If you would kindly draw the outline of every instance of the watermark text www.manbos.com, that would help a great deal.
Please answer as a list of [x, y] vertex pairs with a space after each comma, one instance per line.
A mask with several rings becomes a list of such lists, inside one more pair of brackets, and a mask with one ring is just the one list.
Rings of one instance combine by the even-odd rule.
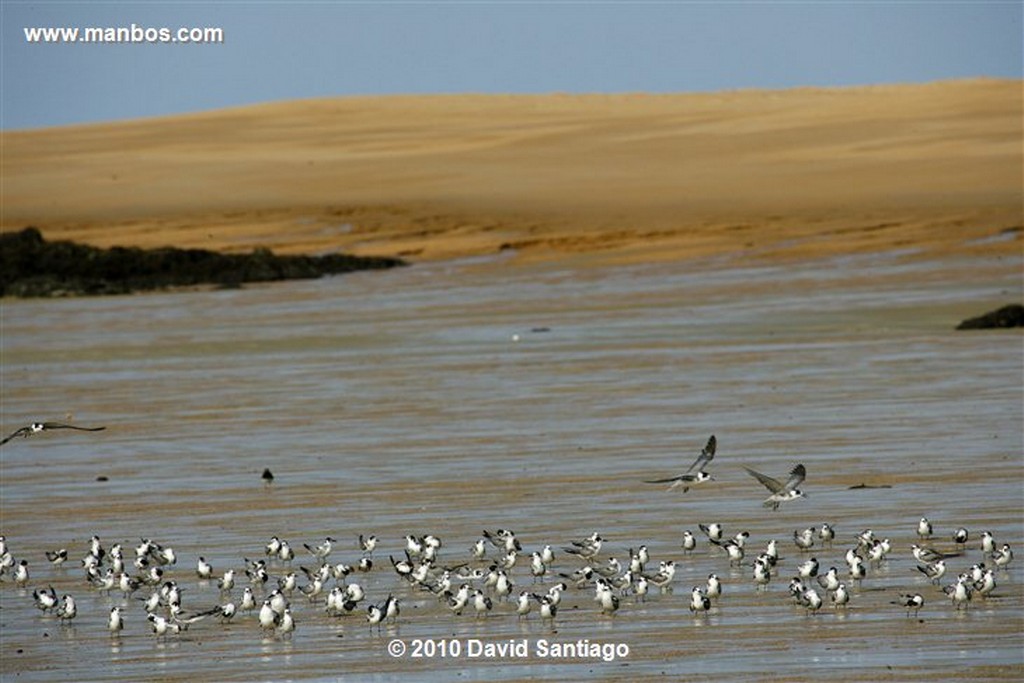
[[167, 27], [146, 27], [133, 23], [127, 26], [105, 27], [23, 27], [25, 41], [29, 43], [54, 44], [216, 44], [225, 42], [225, 33], [222, 27], [182, 27], [174, 29]]
[[416, 639], [411, 640], [393, 639], [387, 644], [387, 653], [394, 658], [406, 657], [410, 659], [487, 659], [510, 660], [536, 659], [557, 660], [595, 660], [610, 662], [629, 657], [630, 647], [624, 643], [593, 642], [588, 639], [562, 642], [542, 638], [534, 640], [528, 638], [490, 641], [472, 638], [466, 639]]

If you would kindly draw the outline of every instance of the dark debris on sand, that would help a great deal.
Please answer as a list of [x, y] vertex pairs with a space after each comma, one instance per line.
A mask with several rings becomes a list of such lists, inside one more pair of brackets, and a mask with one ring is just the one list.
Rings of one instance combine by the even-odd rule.
[[1011, 328], [1024, 326], [1024, 306], [1017, 304], [1011, 304], [977, 317], [964, 320], [957, 326], [957, 330]]
[[68, 241], [46, 241], [38, 229], [30, 227], [17, 232], [0, 234], [0, 296], [41, 297], [118, 294], [199, 285], [237, 287], [244, 283], [316, 278], [361, 270], [390, 268], [406, 264], [401, 259], [386, 257], [363, 257], [341, 254], [317, 256], [279, 256], [264, 248], [259, 248], [248, 254], [228, 254], [200, 249], [115, 247], [104, 249]]

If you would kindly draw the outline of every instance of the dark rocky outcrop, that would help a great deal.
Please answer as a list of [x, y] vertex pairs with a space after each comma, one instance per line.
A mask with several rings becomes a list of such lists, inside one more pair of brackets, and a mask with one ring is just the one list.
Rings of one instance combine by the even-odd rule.
[[317, 256], [277, 256], [268, 249], [256, 249], [250, 254], [228, 254], [198, 249], [163, 248], [147, 250], [130, 247], [99, 248], [67, 241], [47, 242], [38, 229], [30, 227], [19, 232], [0, 235], [0, 296], [34, 297], [119, 294], [186, 286], [209, 285], [232, 287], [248, 282], [263, 282], [292, 279], [306, 279], [367, 269], [380, 269], [406, 265], [400, 259], [384, 257], [362, 257], [340, 254]]
[[1008, 328], [1024, 326], [1024, 306], [1017, 304], [1011, 304], [977, 317], [964, 320], [957, 326], [956, 330]]

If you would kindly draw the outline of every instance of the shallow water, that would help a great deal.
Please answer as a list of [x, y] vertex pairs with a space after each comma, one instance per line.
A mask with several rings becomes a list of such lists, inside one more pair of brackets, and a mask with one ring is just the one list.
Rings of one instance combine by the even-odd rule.
[[[499, 263], [468, 261], [242, 289], [2, 304], [2, 424], [5, 433], [39, 418], [108, 425], [103, 433], [51, 432], [6, 444], [0, 452], [0, 527], [15, 557], [29, 559], [32, 579], [25, 590], [0, 581], [0, 672], [23, 680], [284, 679], [388, 678], [400, 671], [426, 679], [629, 678], [639, 677], [757, 679], [765, 677], [865, 679], [1019, 678], [1024, 668], [1022, 349], [1020, 331], [953, 332], [958, 320], [1021, 298], [1020, 260], [921, 263], [895, 255], [751, 268], [725, 262], [625, 268], [508, 268]], [[130, 551], [143, 535], [175, 548], [180, 560], [167, 574], [185, 587], [185, 611], [206, 609], [221, 600], [215, 585], [197, 581], [193, 569], [201, 554], [220, 572], [258, 556], [272, 534], [288, 538], [300, 554], [294, 566], [312, 564], [300, 547], [329, 535], [340, 539], [331, 561], [355, 561], [359, 533], [381, 536], [374, 571], [356, 577], [374, 602], [393, 592], [404, 600], [398, 625], [370, 632], [361, 613], [332, 619], [297, 593], [291, 600], [299, 629], [289, 641], [263, 637], [254, 616], [239, 616], [230, 626], [203, 620], [178, 639], [154, 640], [139, 602], [97, 593], [85, 584], [79, 564], [93, 533]], [[588, 589], [567, 594], [553, 628], [533, 614], [521, 622], [506, 603], [485, 618], [452, 615], [431, 595], [410, 589], [391, 571], [388, 554], [401, 555], [404, 535], [433, 533], [443, 538], [442, 562], [462, 562], [483, 529], [514, 528], [527, 551], [598, 532], [608, 539], [602, 556], [626, 559], [629, 548], [647, 543], [653, 559], [679, 561], [674, 592], [624, 602], [614, 618], [600, 615]], [[793, 530], [827, 521], [840, 532], [834, 549], [813, 549], [822, 565], [846, 568], [841, 556], [865, 527], [893, 540], [894, 552], [856, 588], [849, 609], [808, 616], [788, 599], [787, 583], [801, 558], [791, 541]], [[936, 523], [936, 546], [950, 551], [952, 529], [963, 524], [973, 532], [966, 554], [951, 560], [948, 578], [982, 560], [977, 539], [986, 528], [1018, 551], [992, 597], [960, 613], [917, 571], [909, 549], [922, 514]], [[750, 556], [777, 537], [786, 556], [767, 591], [756, 591], [747, 565], [737, 569], [704, 542], [687, 558], [679, 547], [682, 531], [713, 520], [750, 533]], [[806, 498], [772, 513], [759, 506], [767, 492], [739, 467], [744, 464], [781, 478], [797, 461], [807, 465]], [[720, 440], [711, 482], [684, 493], [640, 482], [686, 469], [712, 432]], [[48, 584], [77, 596], [80, 615], [67, 627], [33, 608], [31, 589]], [[580, 641], [628, 646], [629, 655], [604, 659], [540, 657], [541, 639], [560, 645]], [[458, 642], [459, 657], [390, 658], [385, 647], [392, 639]], [[690, 589], [713, 571], [723, 578], [725, 594], [707, 617], [694, 618], [687, 609]], [[527, 657], [469, 657], [471, 645], [525, 640]], [[916, 619], [890, 603], [902, 592], [922, 592], [928, 602]], [[111, 605], [126, 604], [127, 629], [114, 641], [104, 629]], [[47, 566], [43, 551], [66, 546], [73, 557], [62, 570]], [[512, 573], [519, 587], [533, 588], [525, 554]], [[569, 572], [581, 563], [560, 552], [554, 569]], [[269, 488], [259, 478], [265, 466], [277, 476]]]

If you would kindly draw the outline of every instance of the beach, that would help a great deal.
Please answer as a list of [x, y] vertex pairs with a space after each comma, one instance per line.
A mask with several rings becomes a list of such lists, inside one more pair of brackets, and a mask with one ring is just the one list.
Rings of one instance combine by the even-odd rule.
[[247, 251], [260, 245], [284, 253], [348, 252], [424, 261], [487, 255], [514, 248], [517, 262], [548, 260], [606, 263], [637, 263], [723, 255], [743, 260], [806, 258], [894, 250], [919, 250], [931, 256], [1020, 252], [1018, 239], [998, 240], [1002, 230], [1019, 229], [1021, 200], [1021, 82], [979, 79], [912, 85], [666, 95], [411, 96], [338, 98], [279, 103], [164, 118], [3, 133], [4, 208], [1, 228], [6, 231], [36, 225], [47, 239], [72, 239], [100, 246], [174, 246]]
[[[404, 674], [427, 680], [707, 680], [1020, 680], [1024, 602], [1020, 330], [955, 331], [960, 320], [1022, 299], [1020, 82], [977, 80], [901, 86], [677, 95], [442, 96], [313, 100], [167, 118], [3, 134], [4, 231], [36, 225], [46, 237], [94, 244], [399, 256], [409, 267], [223, 290], [174, 290], [135, 295], [2, 301], [3, 434], [39, 419], [107, 427], [100, 433], [53, 431], [7, 442], [0, 451], [0, 530], [14, 557], [30, 561], [31, 582], [0, 581], [0, 674], [20, 680], [386, 680]], [[277, 578], [317, 562], [302, 546], [336, 538], [330, 563], [359, 561], [358, 535], [378, 535], [373, 570], [345, 578], [366, 588], [367, 601], [351, 614], [335, 617], [296, 589], [290, 599], [298, 628], [289, 638], [261, 630], [255, 613], [200, 621], [168, 639], [152, 636], [140, 600], [89, 586], [80, 565], [94, 534], [130, 558], [143, 537], [176, 549], [177, 561], [164, 572], [181, 586], [188, 614], [240, 597], [247, 560], [261, 559], [272, 535], [291, 541], [296, 560], [267, 559], [274, 587]], [[621, 595], [618, 612], [602, 615], [591, 585], [568, 589], [553, 623], [496, 598], [488, 615], [453, 614], [444, 600], [398, 576], [388, 558], [403, 559], [407, 535], [441, 537], [440, 564], [485, 568], [504, 557], [494, 546], [479, 563], [468, 550], [484, 531], [514, 529], [524, 549], [510, 573], [519, 590], [542, 593], [585, 563], [563, 549], [597, 531], [606, 539], [595, 566], [648, 546], [650, 575], [666, 560], [679, 567], [670, 590]], [[951, 554], [945, 586], [976, 563], [994, 563], [979, 547], [983, 530], [1017, 551], [991, 594], [960, 610], [918, 570], [911, 548], [922, 516], [936, 524], [929, 545]], [[851, 603], [809, 614], [787, 591], [798, 564], [812, 555], [849, 581]], [[798, 463], [806, 466], [805, 497], [765, 509], [766, 489], [742, 467], [782, 478]], [[844, 555], [867, 528], [893, 548], [860, 582], [848, 577]], [[684, 472], [713, 433], [719, 445], [706, 481], [686, 491], [644, 482]], [[66, 626], [34, 607], [31, 590], [49, 585], [79, 599], [78, 617]], [[736, 566], [698, 530], [713, 521], [749, 534], [746, 559]], [[775, 538], [781, 555], [773, 581], [757, 587], [750, 563]], [[838, 530], [834, 544], [801, 552], [792, 533], [828, 522]], [[692, 614], [689, 594], [714, 572], [724, 587], [707, 614]], [[367, 625], [366, 605], [398, 596], [402, 614], [378, 630]], [[240, 576], [229, 593], [194, 573], [199, 556]], [[557, 553], [549, 574], [534, 580], [528, 554], [547, 544]], [[111, 606], [123, 606], [127, 626], [116, 638], [104, 626]], [[925, 596], [919, 615], [892, 603], [908, 592]], [[45, 550], [69, 549], [64, 567], [48, 566]], [[701, 539], [691, 555], [680, 544], [687, 529]], [[971, 532], [963, 549], [951, 540], [960, 525]]]

